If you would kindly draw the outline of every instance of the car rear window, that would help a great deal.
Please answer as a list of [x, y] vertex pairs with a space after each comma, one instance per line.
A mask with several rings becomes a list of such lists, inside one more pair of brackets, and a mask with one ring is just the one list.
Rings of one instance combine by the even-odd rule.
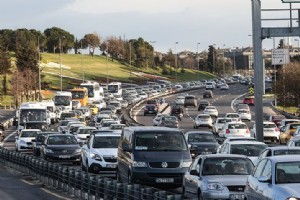
[[211, 117], [209, 116], [205, 116], [207, 115], [203, 116], [199, 116], [198, 118], [203, 119], [209, 119]]
[[290, 129], [298, 129], [296, 128], [300, 126], [300, 124], [291, 124], [290, 127]]
[[292, 155], [296, 154], [296, 155], [300, 154], [300, 149], [298, 150], [295, 149], [291, 150], [286, 149], [282, 150], [274, 150], [274, 153], [272, 153], [276, 156], [277, 155], [287, 155], [292, 154]]
[[263, 128], [275, 128], [278, 127], [274, 124], [263, 124]]
[[187, 96], [186, 95], [185, 100], [192, 100], [196, 98], [192, 96], [191, 96]]
[[229, 124], [228, 127], [230, 129], [247, 129], [247, 125], [245, 124]]

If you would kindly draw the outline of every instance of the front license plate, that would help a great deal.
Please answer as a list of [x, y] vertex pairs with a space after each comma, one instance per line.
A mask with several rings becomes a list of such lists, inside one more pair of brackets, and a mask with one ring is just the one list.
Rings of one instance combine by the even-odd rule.
[[149, 113], [152, 113], [154, 111], [149, 111]]
[[173, 183], [174, 181], [174, 179], [172, 178], [156, 178], [156, 182], [159, 183]]
[[109, 168], [116, 168], [118, 166], [115, 164], [107, 164], [106, 167]]
[[66, 158], [70, 158], [70, 156], [68, 155], [60, 155], [59, 158], [66, 159]]
[[244, 200], [245, 199], [245, 195], [243, 194], [230, 194], [230, 200]]

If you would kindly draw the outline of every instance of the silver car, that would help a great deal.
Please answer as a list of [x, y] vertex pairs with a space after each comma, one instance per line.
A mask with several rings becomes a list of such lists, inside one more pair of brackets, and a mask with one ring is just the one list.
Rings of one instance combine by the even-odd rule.
[[215, 154], [208, 155], [201, 155], [196, 158], [191, 165], [189, 169], [185, 174], [183, 180], [183, 194], [185, 195], [188, 193], [194, 195], [199, 199], [205, 200], [208, 199], [244, 199], [244, 189], [246, 184], [247, 176], [251, 173], [253, 169], [253, 165], [251, 161], [246, 156], [229, 154], [225, 155]]
[[245, 194], [248, 200], [255, 200], [259, 199], [262, 200], [266, 199], [279, 200], [296, 200], [300, 198], [300, 194], [299, 190], [300, 186], [300, 155], [281, 155], [283, 156], [268, 157], [261, 160], [256, 167], [252, 174], [248, 176], [247, 182], [245, 190]]

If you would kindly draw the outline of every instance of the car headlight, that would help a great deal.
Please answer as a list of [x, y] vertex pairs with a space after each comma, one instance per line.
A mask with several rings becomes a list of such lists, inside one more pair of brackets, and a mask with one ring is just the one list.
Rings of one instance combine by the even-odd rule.
[[51, 149], [50, 149], [45, 149], [45, 153], [51, 153], [49, 154], [54, 153]]
[[132, 166], [135, 167], [147, 167], [147, 163], [146, 162], [134, 161], [133, 160]]
[[286, 200], [300, 200], [300, 198], [294, 197], [290, 197], [286, 198]]
[[220, 183], [210, 183], [207, 185], [207, 189], [210, 190], [223, 190], [223, 185]]
[[186, 168], [190, 167], [190, 166], [192, 162], [193, 161], [183, 161], [181, 164], [181, 168]]
[[76, 148], [75, 153], [81, 153], [81, 149], [77, 149]]
[[27, 143], [23, 140], [21, 140], [20, 139], [19, 144], [24, 145]]
[[98, 161], [102, 161], [101, 157], [97, 154], [95, 154], [91, 153], [90, 156], [91, 158]]

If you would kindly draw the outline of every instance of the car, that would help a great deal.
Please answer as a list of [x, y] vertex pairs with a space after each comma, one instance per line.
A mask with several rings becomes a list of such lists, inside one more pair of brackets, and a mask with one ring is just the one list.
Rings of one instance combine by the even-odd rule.
[[83, 127], [86, 126], [82, 123], [81, 122], [77, 123], [74, 123], [70, 125], [66, 132], [68, 134], [75, 134], [76, 132], [79, 128], [79, 127]]
[[226, 122], [232, 122], [232, 119], [230, 118], [218, 117], [215, 122], [213, 126], [213, 134], [214, 132], [217, 136], [219, 132], [219, 131], [223, 129], [222, 128]]
[[205, 89], [207, 90], [211, 90], [215, 89], [215, 83], [210, 81], [207, 81], [205, 84]]
[[33, 155], [39, 157], [40, 155], [40, 148], [45, 139], [46, 135], [53, 134], [60, 134], [57, 132], [44, 132], [44, 131], [40, 133], [34, 138], [36, 139], [32, 139], [32, 144], [33, 150], [32, 148], [33, 154]]
[[73, 134], [76, 136], [78, 142], [82, 141], [84, 143], [86, 142], [88, 138], [91, 134], [93, 130], [96, 130], [96, 127], [86, 126], [81, 126], [83, 127], [79, 127], [77, 131]]
[[92, 104], [90, 105], [89, 106], [91, 113], [91, 115], [96, 115], [98, 113], [99, 109], [97, 105]]
[[285, 144], [289, 142], [287, 141], [289, 141], [291, 137], [293, 137], [295, 132], [298, 127], [300, 127], [300, 123], [299, 122], [297, 123], [292, 123], [288, 124], [283, 128], [285, 129], [282, 129], [279, 135], [279, 143], [281, 144]]
[[227, 118], [231, 118], [233, 122], [237, 122], [241, 121], [240, 116], [238, 113], [226, 113], [225, 116]]
[[146, 104], [144, 108], [144, 116], [146, 116], [148, 114], [152, 114], [157, 115], [158, 111], [158, 107], [154, 104]]
[[[264, 141], [272, 142], [276, 143], [279, 142], [279, 134], [280, 134], [279, 130], [274, 122], [264, 121], [263, 124], [263, 137]], [[256, 126], [254, 123], [253, 127], [250, 132], [251, 132], [251, 136], [256, 138]]]
[[270, 157], [282, 155], [300, 155], [300, 148], [298, 147], [280, 146], [276, 146], [272, 147], [268, 147], [262, 151], [257, 159], [258, 160], [254, 160], [254, 165], [256, 166], [259, 161], [267, 157]]
[[177, 117], [173, 116], [164, 116], [163, 119], [159, 125], [160, 126], [174, 128], [179, 128], [179, 122]]
[[128, 107], [128, 101], [126, 100], [121, 100], [120, 103], [122, 108], [124, 108]]
[[185, 133], [185, 138], [187, 142], [190, 147], [190, 150], [192, 158], [194, 158], [198, 156], [198, 155], [207, 154], [215, 154], [217, 150], [219, 145], [218, 141], [212, 132], [206, 131], [189, 131]]
[[111, 124], [119, 124], [119, 121], [117, 121], [113, 119], [103, 119], [97, 128], [100, 130], [109, 130]]
[[254, 167], [250, 159], [243, 155], [223, 154], [210, 154], [208, 155], [200, 155], [194, 160], [189, 169], [185, 174], [183, 179], [183, 183], [182, 190], [184, 196], [191, 196], [196, 198], [205, 200], [208, 199], [244, 199], [244, 189], [246, 185], [246, 181], [248, 176], [252, 171]]
[[71, 119], [64, 120], [60, 120], [58, 126], [58, 132], [62, 134], [66, 133], [67, 128], [67, 124], [72, 121], [76, 121], [75, 118], [71, 118]]
[[273, 122], [278, 126], [280, 126], [281, 121], [284, 119], [285, 119], [287, 118], [283, 115], [270, 115], [269, 118], [268, 122], [269, 121]]
[[81, 102], [78, 100], [72, 100], [72, 107], [73, 111], [75, 109], [77, 109], [81, 107]]
[[98, 173], [96, 174], [106, 171], [110, 171], [115, 173], [117, 169], [117, 157], [118, 143], [120, 138], [120, 134], [112, 133], [94, 133], [96, 134], [91, 134], [86, 144], [82, 146], [82, 151], [81, 156], [82, 164], [81, 162], [82, 170], [89, 172], [96, 173]]
[[241, 136], [250, 137], [250, 132], [248, 128], [246, 123], [242, 122], [229, 122], [225, 123], [222, 129], [219, 133], [219, 137], [237, 136]]
[[165, 127], [143, 126], [132, 126], [128, 127], [125, 127], [123, 131], [119, 142], [118, 149], [117, 164], [118, 162], [117, 175], [117, 179], [120, 181], [132, 184], [136, 183], [151, 186], [155, 186], [156, 188], [167, 187], [177, 188], [182, 186], [183, 176], [190, 166], [192, 160], [188, 146], [182, 131], [178, 129]]
[[65, 120], [67, 118], [72, 118], [77, 117], [77, 115], [74, 111], [72, 112], [62, 112], [60, 116], [60, 120]]
[[23, 151], [32, 151], [33, 147], [32, 140], [36, 138], [36, 136], [42, 132], [40, 129], [22, 129], [19, 135], [15, 137], [15, 150], [20, 152]]
[[283, 129], [287, 124], [300, 122], [300, 120], [296, 119], [282, 119], [280, 122], [280, 124], [278, 126], [279, 129]]
[[197, 98], [193, 95], [188, 95], [184, 97], [184, 107], [193, 106], [193, 107], [197, 107]]
[[98, 112], [101, 108], [106, 107], [106, 103], [102, 100], [97, 100], [99, 101], [93, 101], [92, 104], [98, 107]]
[[123, 129], [125, 129], [123, 128], [127, 126], [124, 124], [111, 124], [109, 128], [109, 130], [111, 130], [115, 133], [121, 134]]
[[117, 115], [118, 114], [122, 113], [121, 112], [122, 107], [120, 102], [115, 100], [113, 101], [111, 101], [109, 102], [109, 106], [114, 106], [116, 110]]
[[261, 160], [257, 165], [254, 171], [249, 175], [246, 183], [245, 194], [247, 199], [265, 199], [286, 200], [299, 199], [300, 193], [299, 194], [300, 180], [300, 167], [300, 155], [283, 155], [281, 156], [268, 157]]
[[74, 164], [80, 164], [81, 162], [81, 148], [75, 136], [70, 134], [49, 134], [51, 135], [47, 135], [44, 141], [41, 146], [40, 151], [40, 156], [45, 160], [60, 162], [70, 162]]
[[254, 96], [248, 96], [244, 98], [243, 103], [243, 104], [247, 104], [253, 106], [254, 106], [255, 102], [254, 101]]
[[158, 99], [150, 99], [146, 101], [146, 105], [151, 105], [149, 104], [155, 105], [158, 109], [160, 105], [160, 104]]
[[228, 84], [223, 84], [220, 86], [220, 90], [228, 90], [229, 88]]
[[210, 90], [205, 90], [203, 94], [203, 98], [213, 98], [213, 92]]
[[211, 105], [209, 101], [205, 100], [201, 100], [199, 103], [198, 107], [198, 111], [204, 110], [206, 107], [206, 106], [210, 106]]
[[223, 154], [235, 154], [244, 155], [251, 159], [252, 162], [258, 158], [260, 154], [264, 149], [268, 147], [265, 143], [257, 141], [231, 141], [221, 146], [223, 147], [220, 148], [220, 149], [218, 153]]
[[[217, 152], [218, 153], [219, 153], [221, 148], [222, 148], [222, 146], [233, 141], [257, 141], [257, 139], [252, 137], [238, 136], [231, 136], [227, 137], [224, 139], [222, 144], [218, 147]], [[219, 140], [221, 139], [220, 137]]]
[[287, 144], [288, 147], [300, 147], [300, 136], [294, 136], [296, 137], [292, 137]]
[[237, 108], [237, 110], [241, 109], [245, 109], [249, 111], [250, 113], [250, 108], [248, 104], [245, 104], [242, 103], [238, 104], [236, 108]]
[[197, 129], [198, 127], [202, 127], [202, 126], [211, 128], [213, 125], [213, 121], [210, 115], [208, 114], [198, 114], [195, 119], [194, 122], [194, 128]]
[[209, 115], [214, 117], [218, 117], [218, 111], [216, 107], [214, 106], [206, 106], [204, 110], [203, 111], [204, 114], [209, 114]]
[[103, 119], [112, 119], [111, 113], [110, 112], [108, 113], [99, 113], [95, 118], [95, 127], [98, 128], [100, 127], [100, 124]]
[[176, 105], [184, 105], [185, 97], [183, 96], [177, 96], [175, 102]]
[[239, 118], [242, 120], [246, 120], [251, 121], [252, 117], [251, 119], [251, 114], [249, 110], [245, 109], [240, 109], [236, 112], [239, 114]]
[[182, 119], [184, 114], [184, 110], [182, 106], [178, 105], [173, 105], [172, 107], [171, 105], [171, 110], [170, 114], [171, 116], [175, 116], [178, 117], [179, 121], [180, 120]]
[[161, 122], [162, 118], [163, 117], [165, 116], [161, 113], [158, 113], [153, 119], [153, 121], [152, 125], [155, 126], [159, 126]]

